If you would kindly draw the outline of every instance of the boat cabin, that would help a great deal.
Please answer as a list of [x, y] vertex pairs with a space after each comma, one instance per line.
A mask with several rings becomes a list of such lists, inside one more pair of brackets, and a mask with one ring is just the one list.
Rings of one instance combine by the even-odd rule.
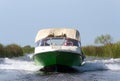
[[39, 31], [35, 39], [36, 46], [49, 46], [53, 45], [60, 46], [79, 46], [80, 48], [81, 44], [80, 39], [80, 35], [78, 31], [79, 30], [67, 28], [51, 28], [49, 29], [44, 29]]

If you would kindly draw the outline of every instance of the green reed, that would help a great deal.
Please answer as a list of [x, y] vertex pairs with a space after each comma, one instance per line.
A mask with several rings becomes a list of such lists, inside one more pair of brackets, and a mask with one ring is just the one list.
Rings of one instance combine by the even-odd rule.
[[92, 56], [105, 57], [116, 58], [120, 58], [120, 42], [112, 44], [108, 44], [103, 46], [86, 46], [82, 47], [82, 49], [85, 55]]

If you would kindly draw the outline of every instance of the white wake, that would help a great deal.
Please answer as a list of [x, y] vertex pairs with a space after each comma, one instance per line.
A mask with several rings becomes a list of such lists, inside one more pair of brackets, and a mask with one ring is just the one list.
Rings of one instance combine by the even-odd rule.
[[0, 58], [0, 69], [3, 69], [6, 70], [4, 69], [9, 70], [21, 70], [32, 71], [36, 71], [40, 68], [42, 68], [40, 66], [36, 66], [34, 62], [32, 61], [30, 57], [32, 55], [25, 55], [27, 56], [16, 58], [11, 58], [13, 59], [7, 58]]
[[[22, 57], [16, 58], [9, 59], [11, 58], [0, 58], [0, 69], [2, 70], [6, 70], [4, 69], [9, 70], [21, 70], [32, 71], [36, 71], [40, 69], [41, 67], [35, 65], [35, 64], [31, 59], [30, 57], [32, 56], [30, 54]], [[120, 58], [118, 59], [109, 59], [103, 60], [105, 59], [101, 60], [96, 60], [88, 61], [90, 60], [84, 62], [86, 63], [84, 65], [79, 67], [74, 67], [81, 71], [89, 71], [104, 70], [120, 70]]]
[[91, 71], [104, 70], [120, 70], [120, 58], [118, 59], [110, 59], [102, 60], [98, 60], [86, 61], [83, 65], [79, 67], [74, 67], [80, 71], [84, 72], [85, 71]]

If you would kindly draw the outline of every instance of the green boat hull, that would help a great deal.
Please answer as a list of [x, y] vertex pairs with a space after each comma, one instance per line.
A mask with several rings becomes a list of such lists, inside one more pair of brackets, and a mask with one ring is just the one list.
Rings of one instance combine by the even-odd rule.
[[45, 66], [59, 65], [71, 67], [72, 66], [77, 66], [81, 65], [82, 61], [82, 56], [81, 58], [80, 54], [78, 54], [70, 52], [56, 51], [49, 51], [51, 52], [46, 52], [35, 54], [33, 57], [34, 60], [37, 65], [47, 67]]

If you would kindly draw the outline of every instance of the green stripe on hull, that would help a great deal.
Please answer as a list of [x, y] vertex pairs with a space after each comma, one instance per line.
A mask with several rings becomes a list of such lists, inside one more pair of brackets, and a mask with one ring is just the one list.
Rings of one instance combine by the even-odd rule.
[[68, 52], [54, 51], [50, 52], [39, 53], [33, 56], [33, 58], [36, 64], [42, 66], [59, 65], [70, 66], [76, 66], [81, 65], [82, 61], [82, 60], [79, 54]]

